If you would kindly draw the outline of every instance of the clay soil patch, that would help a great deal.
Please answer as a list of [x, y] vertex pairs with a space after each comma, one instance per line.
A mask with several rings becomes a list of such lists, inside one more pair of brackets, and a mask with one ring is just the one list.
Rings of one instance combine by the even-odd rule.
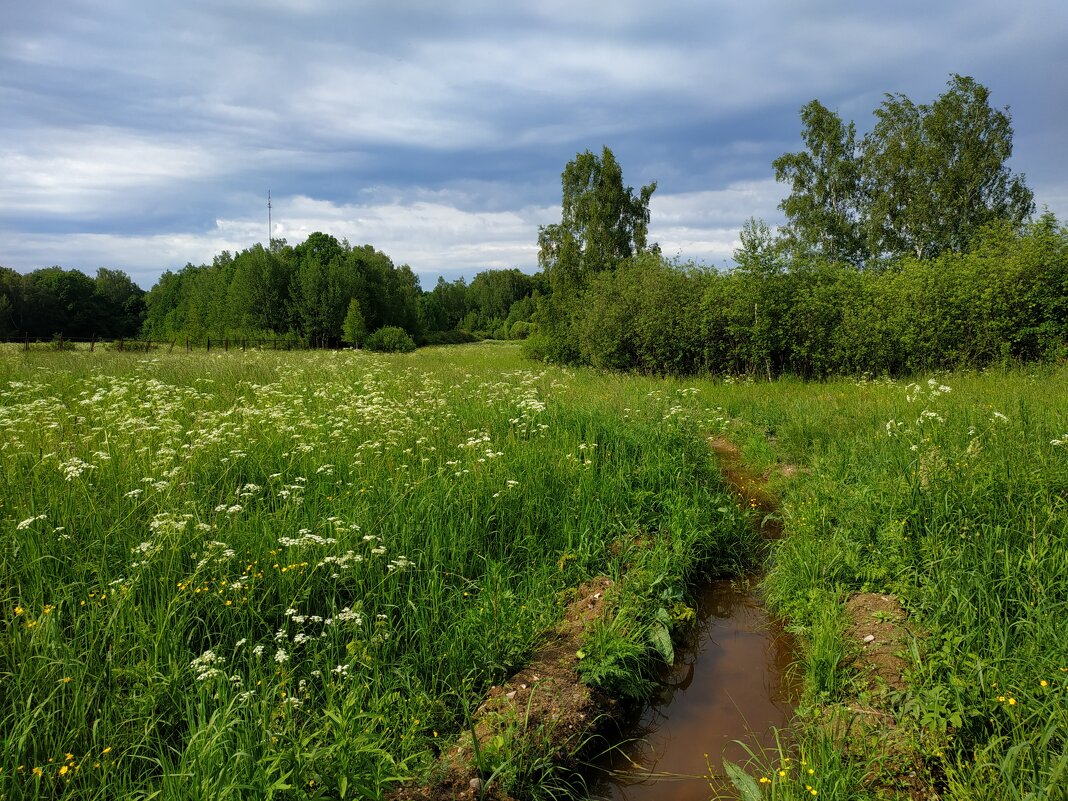
[[609, 578], [599, 576], [577, 588], [562, 620], [545, 645], [536, 651], [527, 667], [514, 675], [505, 683], [491, 688], [484, 703], [476, 710], [473, 723], [474, 739], [468, 731], [442, 756], [431, 782], [425, 786], [403, 788], [389, 797], [398, 801], [436, 801], [483, 798], [504, 801], [509, 798], [494, 782], [484, 785], [479, 770], [479, 755], [491, 755], [505, 745], [509, 754], [536, 753], [539, 760], [549, 760], [558, 765], [572, 764], [589, 741], [604, 713], [612, 708], [613, 702], [582, 683], [577, 668], [579, 650], [587, 627], [605, 613], [606, 597], [615, 586]]
[[905, 685], [903, 674], [909, 664], [902, 655], [908, 649], [909, 637], [905, 613], [895, 596], [872, 593], [857, 593], [846, 602], [846, 612], [848, 619], [847, 637], [855, 648], [857, 655], [855, 663], [866, 689], [876, 691], [885, 688], [898, 691], [904, 689]]

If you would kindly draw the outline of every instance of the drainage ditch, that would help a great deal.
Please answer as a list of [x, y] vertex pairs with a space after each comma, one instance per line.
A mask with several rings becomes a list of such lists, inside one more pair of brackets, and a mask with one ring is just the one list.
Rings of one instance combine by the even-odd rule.
[[796, 657], [793, 640], [768, 614], [749, 583], [723, 580], [710, 583], [699, 597], [698, 620], [689, 641], [679, 647], [675, 664], [663, 672], [659, 695], [646, 705], [624, 739], [629, 741], [599, 763], [600, 777], [591, 788], [592, 798], [615, 801], [640, 801], [669, 798], [681, 801], [705, 801], [716, 792], [729, 798], [733, 788], [721, 779], [723, 757], [742, 765], [750, 758], [741, 742], [754, 751], [775, 746], [773, 729], [788, 724], [801, 689], [789, 670]]
[[[660, 691], [623, 735], [624, 745], [613, 751], [597, 766], [599, 778], [593, 784], [591, 797], [608, 801], [637, 801], [670, 798], [680, 801], [706, 801], [710, 797], [736, 797], [735, 789], [723, 776], [723, 758], [745, 765], [751, 754], [775, 747], [775, 731], [788, 725], [801, 694], [800, 680], [790, 672], [797, 655], [794, 641], [765, 609], [751, 581], [712, 581], [698, 597], [698, 624], [678, 650], [675, 663], [662, 674]], [[721, 438], [709, 440], [727, 483], [739, 503], [752, 511], [765, 539], [776, 539], [782, 534], [775, 497], [766, 489], [766, 478], [748, 471], [736, 446]]]

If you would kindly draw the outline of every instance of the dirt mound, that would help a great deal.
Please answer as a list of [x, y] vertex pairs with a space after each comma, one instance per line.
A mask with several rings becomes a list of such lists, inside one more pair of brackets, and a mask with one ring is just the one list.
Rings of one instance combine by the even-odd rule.
[[871, 593], [858, 593], [849, 598], [845, 607], [849, 623], [846, 634], [849, 641], [855, 645], [857, 655], [854, 663], [867, 690], [877, 691], [883, 687], [893, 690], [901, 690], [905, 688], [904, 672], [909, 664], [902, 654], [908, 651], [910, 635], [905, 614], [896, 596]]
[[473, 722], [474, 738], [470, 731], [463, 734], [455, 745], [442, 755], [432, 783], [426, 786], [403, 788], [389, 797], [398, 801], [436, 801], [483, 798], [504, 801], [509, 798], [484, 772], [493, 772], [495, 757], [529, 754], [535, 759], [560, 765], [572, 762], [590, 739], [602, 715], [614, 704], [581, 682], [577, 668], [577, 655], [587, 626], [603, 615], [606, 605], [606, 596], [614, 586], [610, 578], [598, 577], [580, 586], [549, 641], [534, 654], [528, 666], [510, 678], [505, 684], [491, 688], [485, 701], [476, 711]]

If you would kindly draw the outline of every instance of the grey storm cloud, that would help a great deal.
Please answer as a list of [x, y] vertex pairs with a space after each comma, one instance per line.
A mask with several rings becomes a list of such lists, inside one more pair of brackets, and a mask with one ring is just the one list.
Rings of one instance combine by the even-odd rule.
[[658, 180], [650, 232], [668, 254], [720, 266], [730, 258], [741, 225], [750, 215], [778, 222], [782, 189], [773, 182], [770, 160], [800, 145], [798, 109], [815, 97], [866, 129], [885, 92], [901, 92], [926, 103], [942, 91], [951, 73], [971, 75], [991, 89], [995, 105], [1010, 105], [1017, 136], [1012, 168], [1026, 174], [1038, 200], [1063, 218], [1068, 211], [1068, 169], [1062, 159], [1068, 112], [1067, 7], [1061, 2], [774, 2], [535, 2], [330, 2], [326, 0], [221, 0], [178, 3], [60, 0], [6, 8], [0, 51], [0, 264], [22, 270], [55, 264], [92, 271], [101, 266], [121, 268], [147, 287], [163, 272], [267, 239], [266, 189], [274, 193], [274, 235], [296, 242], [315, 230], [372, 244], [429, 279], [509, 266], [535, 269], [537, 227], [559, 218], [560, 170], [580, 150], [612, 146], [632, 186]]

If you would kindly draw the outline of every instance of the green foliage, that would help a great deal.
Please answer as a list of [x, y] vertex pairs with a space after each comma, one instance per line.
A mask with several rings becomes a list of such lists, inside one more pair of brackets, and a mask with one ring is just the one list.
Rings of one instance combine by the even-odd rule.
[[1012, 154], [1012, 130], [1009, 112], [989, 107], [989, 90], [971, 78], [954, 74], [948, 84], [949, 89], [930, 106], [917, 105], [903, 95], [888, 95], [876, 113], [877, 124], [863, 142], [864, 188], [868, 203], [864, 221], [869, 249], [874, 256], [912, 254], [919, 258], [964, 251], [983, 228], [998, 221], [1020, 226], [1034, 210], [1033, 196], [1021, 176], [1012, 176], [1005, 163]]
[[802, 134], [807, 149], [801, 152], [784, 154], [773, 162], [776, 180], [790, 184], [791, 194], [779, 204], [789, 221], [783, 233], [793, 249], [802, 252], [811, 252], [831, 261], [843, 261], [854, 264], [863, 263], [866, 254], [859, 223], [864, 201], [861, 189], [861, 163], [857, 149], [854, 123], [844, 124], [838, 114], [827, 109], [816, 99], [801, 109]]
[[594, 278], [575, 317], [582, 359], [598, 367], [618, 369], [639, 369], [667, 373], [693, 373], [702, 366], [702, 345], [699, 306], [706, 277], [704, 273], [672, 264], [653, 254], [646, 254], [623, 265], [616, 271], [603, 273]]
[[764, 795], [757, 781], [735, 764], [724, 758], [723, 765], [725, 773], [738, 792], [742, 801], [762, 801]]
[[578, 669], [585, 683], [603, 690], [613, 696], [641, 700], [649, 695], [654, 686], [648, 671], [648, 645], [644, 643], [640, 632], [631, 631], [626, 625], [626, 617], [618, 614], [609, 621], [600, 620], [595, 623], [587, 638], [579, 657]]
[[429, 345], [438, 345], [465, 344], [479, 341], [478, 337], [466, 331], [458, 329], [440, 331], [431, 331], [422, 335], [420, 344]]
[[[664, 592], [701, 568], [729, 569], [749, 529], [729, 515], [700, 431], [705, 404], [678, 384], [529, 365], [512, 345], [459, 347], [397, 357], [359, 352], [156, 353], [150, 365], [114, 351], [81, 354], [11, 347], [0, 348], [0, 380], [6, 450], [0, 473], [0, 795], [12, 797], [140, 798], [382, 798], [404, 777], [423, 774], [454, 740], [488, 688], [522, 664], [564, 611], [564, 591], [596, 575], [618, 575], [632, 562], [641, 574], [615, 587], [629, 627], [603, 654], [650, 665], [657, 657], [643, 623], [676, 603]], [[499, 776], [544, 787], [551, 764], [517, 742], [518, 725], [491, 755]]]
[[[739, 431], [767, 447], [765, 431], [776, 435], [769, 459], [803, 466], [796, 476], [779, 484], [786, 536], [775, 544], [764, 596], [803, 635], [810, 704], [857, 692], [866, 683], [852, 679], [842, 640], [842, 600], [855, 592], [894, 593], [907, 610], [916, 640], [898, 653], [907, 660], [907, 687], [884, 696], [886, 707], [897, 719], [899, 732], [921, 755], [931, 776], [945, 776], [953, 797], [1014, 798], [1055, 797], [1063, 784], [1068, 725], [1065, 705], [1068, 623], [1061, 610], [1068, 593], [1068, 509], [1063, 502], [1068, 452], [1066, 373], [1063, 368], [1034, 367], [942, 374], [910, 384], [889, 379], [804, 384], [796, 380], [720, 388], [716, 400], [733, 411]], [[797, 747], [808, 754], [828, 724], [812, 710], [809, 726]], [[847, 748], [859, 774], [888, 769]]]
[[402, 328], [391, 326], [386, 326], [375, 331], [366, 338], [365, 344], [367, 349], [373, 351], [391, 353], [407, 353], [416, 350], [416, 343]]
[[562, 218], [560, 223], [540, 227], [539, 232], [539, 262], [552, 283], [553, 291], [565, 293], [581, 290], [596, 273], [613, 270], [630, 257], [658, 248], [648, 246], [649, 202], [656, 188], [656, 182], [645, 185], [636, 196], [632, 187], [624, 187], [621, 168], [610, 149], [605, 145], [600, 158], [587, 150], [568, 163], [562, 175]]
[[363, 314], [360, 309], [359, 301], [354, 297], [350, 301], [347, 313], [342, 328], [342, 340], [354, 347], [359, 347], [361, 343], [366, 335], [366, 326]]
[[1012, 127], [1008, 111], [989, 106], [989, 90], [968, 76], [952, 75], [946, 92], [929, 105], [918, 105], [902, 94], [889, 94], [875, 112], [876, 124], [858, 146], [853, 122], [848, 123], [814, 99], [801, 110], [805, 151], [785, 154], [773, 162], [777, 180], [788, 183], [792, 191], [780, 205], [789, 220], [784, 232], [787, 244], [798, 253], [859, 265], [910, 255], [920, 259], [965, 251], [985, 227], [1002, 221], [1018, 228], [1034, 211], [1033, 195], [1021, 176], [1013, 176], [1005, 164], [1012, 153]]
[[200, 343], [206, 338], [295, 338], [318, 345], [336, 345], [344, 339], [344, 323], [353, 299], [357, 299], [367, 330], [388, 326], [403, 327], [413, 338], [420, 335], [427, 315], [417, 277], [406, 264], [397, 268], [387, 256], [368, 245], [356, 248], [318, 231], [294, 248], [276, 240], [270, 250], [258, 245], [234, 255], [224, 252], [209, 265], [188, 265], [177, 273], [166, 272], [147, 295], [148, 310], [145, 333], [158, 339], [187, 338]]
[[85, 338], [133, 337], [139, 332], [145, 315], [144, 292], [122, 271], [101, 268], [94, 279], [77, 270], [65, 270], [59, 267], [50, 267], [22, 275], [12, 270], [0, 267], [0, 336], [49, 339], [60, 334], [66, 339]]
[[528, 338], [536, 329], [533, 322], [521, 320], [517, 320], [508, 327], [508, 333], [507, 338], [513, 340], [523, 340]]

